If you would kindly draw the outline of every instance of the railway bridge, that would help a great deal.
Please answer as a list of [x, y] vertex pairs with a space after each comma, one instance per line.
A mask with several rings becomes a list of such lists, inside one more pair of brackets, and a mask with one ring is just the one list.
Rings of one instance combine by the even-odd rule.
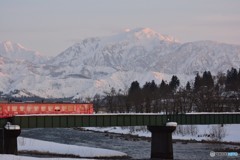
[[[173, 159], [172, 137], [172, 133], [176, 127], [174, 124], [183, 125], [198, 125], [221, 124], [240, 124], [240, 113], [208, 113], [186, 114], [169, 115], [155, 114], [141, 114], [134, 113], [130, 114], [73, 114], [69, 115], [65, 114], [47, 115], [17, 115], [13, 117], [0, 119], [0, 124], [2, 128], [0, 132], [0, 152], [3, 153], [17, 154], [17, 136], [19, 136], [19, 128], [60, 128], [85, 127], [99, 127], [122, 126], [147, 126], [149, 131], [152, 133], [151, 148], [151, 158], [168, 159]], [[10, 126], [7, 122], [11, 122], [11, 128]], [[177, 123], [170, 123], [175, 122]]]

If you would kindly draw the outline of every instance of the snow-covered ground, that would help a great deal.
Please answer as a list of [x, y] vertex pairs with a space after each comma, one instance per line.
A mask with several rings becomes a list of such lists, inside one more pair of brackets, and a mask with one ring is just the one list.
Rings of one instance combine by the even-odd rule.
[[8, 155], [0, 155], [0, 160], [91, 160], [89, 159], [83, 159], [73, 158], [75, 159], [71, 158], [42, 158], [30, 157], [24, 156]]
[[[105, 149], [78, 146], [61, 144], [53, 142], [43, 141], [28, 138], [18, 137], [18, 151], [28, 151], [32, 152], [36, 151], [44, 153], [62, 154], [75, 155], [75, 156], [92, 158], [97, 157], [104, 157], [127, 156], [126, 154], [121, 152]], [[179, 127], [173, 135], [173, 139], [198, 140], [196, 141], [206, 140], [210, 140], [212, 139], [207, 135], [211, 135], [212, 129], [213, 127], [217, 127], [220, 125], [194, 125], [192, 130], [198, 132], [194, 135], [189, 134], [189, 131], [191, 127], [186, 125], [181, 125], [180, 127], [183, 133], [179, 133]], [[146, 128], [137, 126], [138, 127], [110, 127], [104, 128], [88, 127], [84, 129], [86, 129], [95, 131], [108, 132], [124, 134], [129, 134], [136, 135], [144, 137], [150, 137], [151, 133], [146, 130]], [[224, 131], [226, 132], [226, 136], [221, 140], [227, 142], [240, 142], [240, 125], [236, 124], [231, 125], [224, 125]], [[41, 158], [21, 156], [9, 155], [0, 155], [0, 160], [42, 160], [46, 159], [51, 160], [71, 160], [72, 158]], [[81, 159], [79, 158], [73, 158], [75, 159]], [[178, 135], [177, 133], [178, 130]]]
[[[18, 150], [21, 151], [26, 151], [35, 152], [46, 153], [57, 154], [66, 155], [70, 155], [78, 157], [86, 157], [90, 158], [99, 157], [117, 157], [128, 156], [125, 153], [106, 149], [95, 148], [71, 145], [61, 144], [58, 143], [45, 141], [32, 139], [28, 138], [18, 137]], [[0, 160], [39, 160], [39, 159], [43, 160], [45, 158], [39, 158], [22, 156], [6, 155], [0, 155]], [[45, 159], [56, 160], [69, 160], [72, 158], [47, 158]]]
[[[222, 142], [235, 142], [240, 143], [240, 125], [238, 124], [227, 124], [229, 125], [224, 125], [222, 129], [220, 125], [195, 125], [197, 128], [197, 132], [198, 132], [195, 136], [189, 135], [173, 134], [173, 139], [177, 139], [194, 140], [200, 141], [205, 140], [213, 140], [211, 137], [211, 135], [214, 131], [213, 132], [213, 128], [218, 129], [218, 126], [220, 130], [223, 129], [222, 132], [225, 132], [225, 136], [223, 136]], [[210, 137], [208, 137], [209, 135]]]
[[[219, 125], [194, 125], [192, 131], [197, 133], [192, 135], [188, 132], [192, 132], [186, 130], [190, 130], [191, 126], [189, 125], [183, 125], [179, 126], [183, 132], [182, 134], [175, 131], [173, 134], [173, 139], [190, 140], [195, 140], [199, 141], [206, 140], [213, 140], [212, 136], [213, 128], [224, 129], [221, 131], [226, 133], [225, 134], [225, 135], [221, 141], [226, 142], [239, 142], [240, 144], [240, 125], [238, 124], [233, 124], [229, 125], [224, 125], [223, 128], [219, 127]], [[90, 127], [86, 127], [85, 129], [94, 131], [109, 132], [114, 133], [127, 134], [136, 135], [142, 137], [151, 137], [151, 133], [149, 131], [145, 130], [140, 130], [141, 127], [135, 127], [135, 129], [127, 127], [112, 127], [102, 128]], [[179, 132], [179, 127], [178, 130]]]

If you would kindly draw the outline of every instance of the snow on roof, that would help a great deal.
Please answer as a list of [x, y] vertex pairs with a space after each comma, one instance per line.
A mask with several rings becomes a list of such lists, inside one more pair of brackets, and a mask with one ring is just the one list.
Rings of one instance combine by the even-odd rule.
[[176, 127], [177, 126], [177, 122], [168, 122], [167, 121], [166, 126], [171, 126]]
[[18, 125], [13, 125], [9, 122], [7, 122], [7, 123], [4, 127], [5, 129], [10, 130], [20, 130], [20, 126]]

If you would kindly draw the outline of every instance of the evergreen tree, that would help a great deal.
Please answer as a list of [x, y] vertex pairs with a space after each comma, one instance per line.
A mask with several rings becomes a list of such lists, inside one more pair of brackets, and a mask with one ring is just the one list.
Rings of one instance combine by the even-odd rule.
[[180, 83], [180, 82], [177, 76], [173, 75], [169, 84], [169, 86], [171, 90], [171, 91], [175, 92], [178, 87], [179, 87]]
[[191, 90], [191, 86], [189, 80], [186, 85], [186, 90], [189, 91]]
[[160, 86], [160, 90], [164, 90], [167, 86], [166, 82], [163, 80], [162, 79]]
[[159, 92], [161, 96], [166, 96], [169, 92], [169, 85], [163, 80], [162, 80], [159, 88]]
[[231, 90], [234, 91], [238, 89], [237, 87], [239, 82], [238, 81], [238, 71], [234, 68], [233, 68], [229, 71], [228, 69], [227, 73], [226, 84], [226, 88], [227, 90]]
[[206, 86], [209, 90], [210, 89], [214, 87], [214, 80], [213, 79], [210, 71], [207, 72], [206, 70], [203, 74], [202, 81], [202, 86]]
[[150, 82], [146, 82], [143, 86], [143, 91], [147, 93], [150, 92], [151, 87], [151, 83]]
[[157, 98], [156, 99], [157, 95], [156, 97], [157, 93], [157, 89], [158, 89], [156, 84], [154, 80], [151, 82], [146, 82], [143, 87], [142, 91], [142, 95], [144, 100], [144, 104], [146, 105], [144, 105], [146, 113], [147, 112], [151, 112], [151, 107], [152, 101], [156, 100]]
[[238, 92], [240, 89], [240, 68], [239, 68], [237, 80], [237, 82]]
[[224, 85], [226, 81], [226, 75], [225, 74], [220, 72], [219, 74], [218, 72], [217, 79], [217, 84], [220, 86], [224, 86]]
[[143, 87], [143, 89], [142, 89], [145, 95], [147, 94], [151, 96], [152, 98], [153, 95], [153, 93], [154, 95], [157, 90], [157, 85], [156, 85], [154, 80], [151, 82], [146, 82]]
[[195, 92], [199, 91], [199, 90], [202, 85], [202, 80], [198, 73], [197, 74], [195, 78], [194, 86], [194, 90]]
[[150, 89], [153, 93], [154, 92], [157, 90], [157, 86], [154, 80], [153, 79], [150, 85]]
[[141, 89], [138, 81], [133, 81], [135, 82], [132, 82], [130, 87], [129, 90], [128, 94], [130, 95], [136, 93], [136, 92], [140, 92]]
[[136, 81], [132, 82], [128, 92], [128, 94], [130, 105], [135, 107], [135, 112], [143, 112], [142, 105], [141, 106], [142, 102], [142, 91], [138, 82], [139, 81]]

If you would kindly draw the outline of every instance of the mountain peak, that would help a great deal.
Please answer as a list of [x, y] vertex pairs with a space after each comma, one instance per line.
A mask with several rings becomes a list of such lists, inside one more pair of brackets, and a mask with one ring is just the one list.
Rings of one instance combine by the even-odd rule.
[[1, 51], [9, 52], [13, 52], [17, 51], [25, 49], [23, 50], [28, 50], [26, 49], [21, 45], [17, 43], [7, 40], [8, 41], [2, 41], [4, 42], [0, 43]]
[[5, 40], [7, 41], [3, 41], [2, 44], [11, 45], [12, 45], [13, 42], [9, 40]]
[[22, 46], [21, 44], [13, 42], [14, 41], [5, 40], [7, 41], [0, 42], [0, 56], [14, 60], [26, 60], [30, 62], [39, 63], [43, 61], [45, 59], [39, 52], [28, 49]]
[[174, 38], [174, 37], [162, 34], [161, 34], [150, 28], [137, 28], [133, 29], [125, 29], [124, 31], [129, 34], [133, 34], [137, 39], [158, 39], [162, 41], [172, 42], [175, 43], [179, 41]]
[[7, 52], [12, 52], [13, 50], [13, 45], [11, 41], [4, 41], [0, 44], [1, 46], [1, 50], [5, 50]]
[[151, 33], [157, 33], [157, 32], [150, 28], [139, 27], [139, 28], [130, 29], [128, 28], [123, 31], [128, 32], [134, 33], [141, 32], [142, 32], [146, 34]]

